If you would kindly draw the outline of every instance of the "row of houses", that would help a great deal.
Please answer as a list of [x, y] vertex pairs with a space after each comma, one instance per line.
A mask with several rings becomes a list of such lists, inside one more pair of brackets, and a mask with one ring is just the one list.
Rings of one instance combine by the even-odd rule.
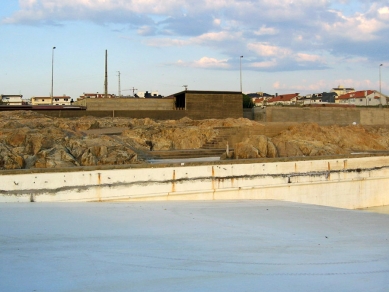
[[[28, 104], [35, 105], [70, 105], [73, 103], [73, 99], [69, 96], [65, 95], [59, 96], [35, 96], [28, 100], [23, 100], [23, 95], [8, 95], [0, 94], [0, 103], [7, 105], [24, 105]], [[119, 97], [114, 94], [107, 94], [106, 97], [104, 93], [100, 93], [83, 93], [78, 99], [80, 100], [94, 98], [114, 98]], [[134, 96], [140, 98], [159, 97], [163, 97], [156, 91], [152, 91], [150, 94], [147, 90], [146, 92], [139, 92]]]
[[309, 105], [330, 104], [348, 105], [357, 106], [388, 106], [388, 97], [378, 91], [372, 90], [367, 90], [357, 91], [353, 88], [345, 88], [340, 86], [333, 89], [329, 92], [310, 94], [303, 96], [298, 93], [285, 94], [281, 95], [276, 94], [274, 95], [264, 94], [266, 93], [249, 94], [255, 106], [260, 107], [278, 105], [300, 105], [305, 106]]
[[73, 99], [69, 96], [66, 95], [60, 96], [47, 97], [43, 96], [32, 97], [29, 101], [25, 100], [23, 100], [23, 95], [2, 95], [4, 94], [0, 95], [0, 96], [2, 104], [13, 106], [18, 105], [25, 105], [29, 104], [34, 105], [70, 105], [73, 103]]

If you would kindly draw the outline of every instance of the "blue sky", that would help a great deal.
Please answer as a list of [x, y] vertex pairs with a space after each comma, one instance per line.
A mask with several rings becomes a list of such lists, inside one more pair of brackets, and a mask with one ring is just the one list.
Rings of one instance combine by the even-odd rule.
[[118, 93], [118, 72], [120, 70], [122, 94], [132, 93], [129, 89], [134, 87], [140, 91], [159, 91], [163, 96], [181, 91], [186, 84], [190, 90], [217, 90], [240, 91], [240, 55], [242, 59], [243, 92], [290, 93], [298, 92], [303, 94], [327, 91], [339, 85], [363, 90], [368, 89], [379, 90], [379, 65], [384, 64], [381, 68], [382, 92], [389, 95], [389, 0], [334, 0], [199, 0], [195, 1], [175, 0], [7, 0], [0, 12], [1, 59], [0, 94], [23, 94], [24, 98], [35, 96], [49, 96], [51, 87], [51, 65], [52, 47], [56, 47], [54, 54], [54, 95], [67, 94], [76, 99], [84, 92], [104, 92], [104, 50], [108, 50], [109, 93]]

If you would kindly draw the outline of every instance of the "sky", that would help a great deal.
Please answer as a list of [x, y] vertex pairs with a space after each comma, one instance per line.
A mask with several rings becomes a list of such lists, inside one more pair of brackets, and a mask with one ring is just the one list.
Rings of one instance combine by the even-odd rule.
[[389, 0], [191, 0], [1, 0], [0, 21], [1, 47], [0, 94], [21, 94], [27, 99], [33, 96], [50, 96], [53, 64], [53, 95], [68, 95], [75, 99], [84, 93], [104, 92], [105, 60], [105, 51], [108, 51], [108, 92], [118, 95], [120, 71], [120, 85], [123, 96], [138, 91], [156, 91], [165, 96], [182, 91], [185, 85], [191, 90], [240, 91], [240, 83], [244, 93], [261, 92], [276, 94], [298, 93], [303, 94], [326, 92], [337, 86], [353, 87], [357, 90], [380, 90], [389, 95]]

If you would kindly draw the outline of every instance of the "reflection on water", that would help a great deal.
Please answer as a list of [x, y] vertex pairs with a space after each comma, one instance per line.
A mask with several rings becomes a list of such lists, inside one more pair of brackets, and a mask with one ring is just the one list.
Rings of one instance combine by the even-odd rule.
[[377, 213], [386, 214], [388, 214], [389, 216], [389, 205], [385, 205], [385, 206], [372, 207], [361, 209], [359, 210], [373, 212]]

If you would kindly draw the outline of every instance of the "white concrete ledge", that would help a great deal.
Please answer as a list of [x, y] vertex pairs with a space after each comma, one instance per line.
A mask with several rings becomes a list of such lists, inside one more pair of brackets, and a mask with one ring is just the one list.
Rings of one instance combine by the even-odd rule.
[[188, 166], [179, 166], [113, 169], [61, 172], [6, 174], [1, 175], [0, 202], [55, 202], [100, 201], [149, 200], [193, 200], [270, 199], [354, 209], [376, 206], [389, 205], [389, 197], [387, 193], [389, 186], [389, 157], [385, 156], [356, 158], [315, 160], [261, 163], [223, 164]]

